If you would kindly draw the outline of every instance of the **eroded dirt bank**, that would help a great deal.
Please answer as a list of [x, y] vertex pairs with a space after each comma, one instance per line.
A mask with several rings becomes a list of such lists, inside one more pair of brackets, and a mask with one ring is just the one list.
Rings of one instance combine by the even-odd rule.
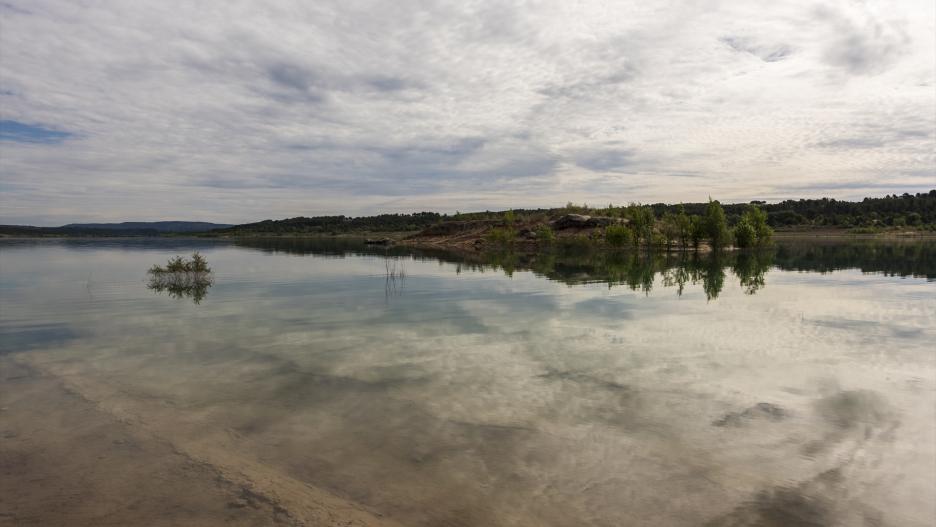
[[383, 527], [393, 524], [321, 490], [250, 472], [250, 467], [220, 467], [193, 455], [132, 418], [118, 416], [89, 399], [62, 379], [8, 357], [0, 357], [0, 516], [0, 525], [33, 526], [123, 526], [130, 525], [173, 526], [246, 526], [289, 525]]

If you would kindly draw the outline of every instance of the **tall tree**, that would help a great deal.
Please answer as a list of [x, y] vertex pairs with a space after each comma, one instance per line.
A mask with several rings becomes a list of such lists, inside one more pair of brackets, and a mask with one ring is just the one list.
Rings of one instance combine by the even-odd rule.
[[727, 227], [727, 222], [724, 210], [718, 201], [709, 198], [703, 222], [706, 235], [713, 247], [718, 248], [723, 247], [729, 243], [730, 236]]

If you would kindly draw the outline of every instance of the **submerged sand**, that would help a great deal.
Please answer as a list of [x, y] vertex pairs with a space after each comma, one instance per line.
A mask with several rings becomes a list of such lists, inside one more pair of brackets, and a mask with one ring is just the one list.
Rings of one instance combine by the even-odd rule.
[[[205, 450], [177, 444], [146, 423], [119, 409], [86, 397], [79, 386], [8, 356], [0, 358], [0, 493], [0, 525], [34, 526], [109, 526], [148, 525], [237, 526], [292, 525], [383, 527], [397, 525], [324, 491], [219, 452], [205, 456]], [[229, 464], [214, 464], [224, 458]]]

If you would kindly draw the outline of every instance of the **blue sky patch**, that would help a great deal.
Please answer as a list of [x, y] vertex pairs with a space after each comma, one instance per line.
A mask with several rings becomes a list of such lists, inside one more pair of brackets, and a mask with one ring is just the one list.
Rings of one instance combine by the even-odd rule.
[[53, 130], [40, 125], [32, 125], [12, 120], [0, 120], [0, 141], [8, 141], [24, 143], [57, 144], [72, 136], [73, 134], [61, 131]]

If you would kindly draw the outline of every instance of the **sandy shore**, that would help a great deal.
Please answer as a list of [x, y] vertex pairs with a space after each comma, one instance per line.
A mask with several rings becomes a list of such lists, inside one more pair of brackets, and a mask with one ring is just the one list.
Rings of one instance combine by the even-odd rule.
[[7, 356], [0, 359], [0, 525], [34, 526], [121, 526], [130, 525], [173, 526], [233, 526], [290, 525], [381, 527], [396, 525], [335, 496], [277, 474], [263, 474], [247, 464], [219, 466], [170, 441], [142, 423], [104, 408], [62, 379]]

